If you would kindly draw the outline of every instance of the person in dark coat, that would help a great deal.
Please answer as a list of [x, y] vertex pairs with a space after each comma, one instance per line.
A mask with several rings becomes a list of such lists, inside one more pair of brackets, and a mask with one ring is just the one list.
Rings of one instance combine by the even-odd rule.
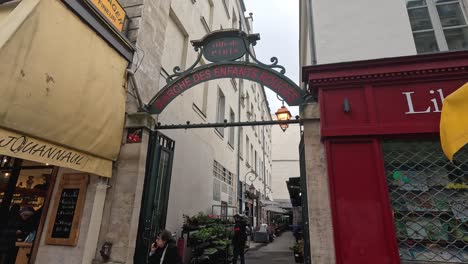
[[234, 234], [232, 239], [233, 251], [233, 264], [236, 264], [237, 262], [238, 257], [240, 257], [241, 264], [245, 264], [244, 252], [247, 239], [246, 229], [246, 225], [242, 219], [240, 215], [237, 214], [233, 216], [235, 221], [234, 228]]
[[20, 205], [12, 205], [9, 212], [8, 217], [7, 223], [5, 227], [1, 228], [0, 239], [0, 264], [14, 264], [16, 259], [17, 251], [18, 249], [15, 244], [16, 242], [16, 228], [19, 217]]
[[29, 234], [35, 230], [35, 220], [34, 216], [35, 214], [35, 210], [31, 207], [23, 207], [19, 212], [20, 217], [17, 223], [16, 229], [17, 241], [24, 241], [24, 240]]
[[150, 264], [182, 264], [181, 258], [177, 247], [175, 242], [172, 238], [171, 232], [164, 230], [157, 235], [156, 242], [152, 244], [150, 255], [148, 260]]

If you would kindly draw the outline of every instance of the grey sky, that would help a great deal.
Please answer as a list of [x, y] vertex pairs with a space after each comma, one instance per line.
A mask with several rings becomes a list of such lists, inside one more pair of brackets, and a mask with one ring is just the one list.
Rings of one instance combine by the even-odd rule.
[[[299, 83], [299, 2], [296, 0], [244, 0], [247, 9], [246, 16], [251, 12], [253, 13], [253, 31], [260, 34], [260, 39], [257, 43], [255, 50], [258, 59], [263, 62], [269, 64], [271, 57], [277, 57], [280, 65], [284, 66], [286, 70], [286, 75], [297, 84]], [[277, 99], [276, 94], [267, 88], [266, 91], [271, 110], [273, 113], [281, 106], [281, 102]], [[288, 107], [294, 117], [298, 113], [298, 107]]]

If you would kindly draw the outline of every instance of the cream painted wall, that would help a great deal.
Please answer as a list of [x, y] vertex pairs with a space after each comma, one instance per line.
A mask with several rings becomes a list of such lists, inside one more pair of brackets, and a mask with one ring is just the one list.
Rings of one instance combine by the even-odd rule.
[[291, 124], [284, 133], [279, 126], [274, 126], [272, 129], [273, 146], [272, 151], [272, 158], [273, 170], [272, 181], [273, 199], [289, 199], [289, 193], [286, 184], [290, 177], [299, 177], [300, 175], [299, 153], [300, 133], [300, 126], [296, 124]]
[[[174, 232], [180, 232], [184, 214], [193, 215], [199, 212], [211, 213], [212, 205], [220, 205], [220, 202], [213, 200], [213, 165], [214, 159], [231, 172], [235, 174], [233, 188], [233, 206], [237, 206], [238, 200], [236, 189], [237, 181], [237, 142], [238, 128], [235, 128], [235, 140], [232, 148], [228, 143], [229, 128], [224, 128], [224, 136], [220, 135], [214, 128], [175, 130], [161, 131], [166, 135], [176, 141], [166, 228]], [[239, 1], [228, 1], [228, 15], [222, 1], [212, 1], [212, 17], [211, 19], [209, 1], [197, 1], [193, 4], [189, 1], [172, 1], [170, 9], [170, 21], [166, 30], [166, 48], [163, 52], [163, 69], [171, 75], [173, 66], [180, 65], [179, 61], [186, 61], [184, 66], [188, 67], [196, 60], [197, 54], [188, 40], [200, 39], [208, 33], [200, 17], [204, 17], [208, 25], [212, 19], [212, 30], [232, 28], [233, 18], [239, 19]], [[173, 101], [159, 117], [158, 122], [165, 124], [182, 124], [189, 120], [193, 123], [211, 123], [216, 122], [218, 88], [222, 91], [226, 99], [225, 110], [225, 119], [229, 120], [229, 115], [231, 108], [235, 115], [235, 121], [239, 121], [238, 112], [238, 100], [239, 92], [243, 87], [244, 95], [248, 93], [254, 106], [257, 121], [261, 119], [263, 109], [263, 120], [269, 120], [270, 116], [259, 84], [252, 88], [252, 82], [244, 80], [241, 88], [240, 80], [235, 80], [235, 84], [230, 79], [212, 80], [208, 84], [208, 93], [203, 95], [204, 85], [200, 85], [187, 91]], [[263, 159], [262, 148], [263, 143], [262, 134], [262, 128], [243, 127], [243, 152], [245, 156], [245, 137], [248, 136], [260, 159]], [[249, 169], [243, 160], [240, 165], [240, 176], [242, 181]], [[241, 121], [247, 121], [247, 105], [241, 108]], [[264, 192], [264, 183], [258, 179], [254, 183], [258, 191]], [[265, 166], [271, 172], [271, 154], [265, 155], [267, 161]], [[202, 110], [204, 97], [206, 100], [206, 116], [196, 109], [195, 105]], [[271, 136], [266, 135], [266, 145], [271, 146]], [[181, 39], [181, 32], [185, 33], [185, 39]], [[220, 195], [227, 202], [227, 195]], [[239, 22], [233, 22], [237, 27]]]
[[[416, 51], [408, 16], [405, 5], [406, 1], [400, 0], [393, 1], [383, 0], [356, 0], [352, 1], [334, 0], [312, 0], [313, 18], [317, 59], [318, 64], [371, 59], [409, 55], [415, 55]], [[306, 22], [306, 16], [301, 18], [301, 24]], [[307, 37], [302, 34], [301, 38]]]

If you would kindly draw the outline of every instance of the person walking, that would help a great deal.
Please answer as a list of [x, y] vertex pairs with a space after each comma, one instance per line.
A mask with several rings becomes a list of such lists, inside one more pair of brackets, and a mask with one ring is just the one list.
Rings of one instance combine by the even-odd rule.
[[149, 258], [149, 264], [183, 264], [177, 247], [175, 242], [172, 238], [171, 232], [164, 230], [157, 235], [155, 243], [152, 244], [150, 253]]
[[235, 221], [234, 230], [234, 234], [232, 239], [233, 251], [233, 264], [236, 264], [239, 256], [240, 260], [241, 264], [245, 264], [244, 252], [247, 239], [246, 229], [246, 225], [239, 214], [237, 214], [233, 216]]

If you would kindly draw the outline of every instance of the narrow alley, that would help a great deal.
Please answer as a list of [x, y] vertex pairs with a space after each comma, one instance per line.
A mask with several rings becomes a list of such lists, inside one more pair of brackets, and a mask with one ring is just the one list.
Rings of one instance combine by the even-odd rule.
[[273, 264], [277, 263], [286, 264], [290, 264], [295, 263], [293, 253], [290, 248], [294, 243], [295, 240], [292, 232], [285, 232], [279, 236], [271, 243], [266, 244], [262, 244], [252, 243], [251, 248], [246, 254], [246, 264]]

